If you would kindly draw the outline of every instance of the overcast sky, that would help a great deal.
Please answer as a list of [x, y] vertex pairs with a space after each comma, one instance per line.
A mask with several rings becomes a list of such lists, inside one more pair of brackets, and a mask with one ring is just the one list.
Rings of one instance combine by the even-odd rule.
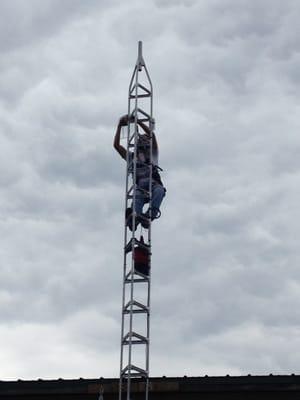
[[111, 146], [118, 117], [126, 112], [128, 83], [136, 60], [138, 39], [143, 41], [145, 59], [155, 88], [154, 112], [163, 178], [168, 191], [162, 207], [162, 218], [153, 224], [152, 312], [151, 327], [151, 376], [278, 374], [300, 373], [300, 270], [299, 266], [300, 204], [300, 59], [299, 24], [300, 2], [296, 0], [156, 0], [149, 1], [91, 0], [0, 0], [0, 191], [0, 379], [118, 377], [119, 365], [125, 164]]

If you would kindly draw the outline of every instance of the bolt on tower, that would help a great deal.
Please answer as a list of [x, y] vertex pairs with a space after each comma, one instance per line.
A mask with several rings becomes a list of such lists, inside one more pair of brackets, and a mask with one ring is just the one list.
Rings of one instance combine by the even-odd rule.
[[[142, 54], [142, 44], [141, 40], [138, 44], [138, 56], [130, 82], [128, 94], [127, 154], [126, 173], [124, 244], [123, 284], [121, 336], [120, 377], [119, 400], [134, 400], [133, 393], [137, 392], [148, 400], [149, 384], [149, 358], [150, 336], [150, 299], [151, 277], [151, 207], [149, 213], [140, 215], [135, 212], [135, 206], [137, 199], [137, 190], [142, 191], [151, 205], [152, 169], [152, 136], [154, 128], [153, 109], [153, 92], [151, 80]], [[141, 189], [137, 184], [137, 147], [139, 135], [139, 127], [141, 123], [147, 127], [149, 140], [147, 144], [150, 148], [150, 163], [145, 163], [144, 167], [149, 169], [149, 187]]]

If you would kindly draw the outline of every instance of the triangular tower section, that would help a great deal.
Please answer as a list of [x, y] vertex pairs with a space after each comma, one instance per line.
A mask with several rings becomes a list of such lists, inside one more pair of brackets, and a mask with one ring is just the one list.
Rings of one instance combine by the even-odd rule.
[[138, 98], [142, 98], [151, 97], [151, 91], [143, 85], [140, 83], [136, 83], [138, 84], [134, 84], [130, 91], [130, 98], [133, 99]]

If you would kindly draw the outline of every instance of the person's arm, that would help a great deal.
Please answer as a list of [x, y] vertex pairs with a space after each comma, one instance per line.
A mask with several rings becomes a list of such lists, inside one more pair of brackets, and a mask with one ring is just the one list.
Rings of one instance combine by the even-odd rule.
[[[146, 135], [150, 138], [151, 132], [148, 126], [142, 122], [143, 121], [138, 120], [138, 125], [145, 131]], [[152, 132], [152, 142], [153, 150], [154, 152], [158, 152], [158, 144], [154, 132]]]
[[118, 124], [114, 139], [114, 147], [121, 157], [126, 160], [127, 152], [125, 148], [120, 144], [120, 138], [121, 130], [122, 126], [126, 126], [128, 122], [128, 118], [127, 115], [122, 117], [121, 117]]

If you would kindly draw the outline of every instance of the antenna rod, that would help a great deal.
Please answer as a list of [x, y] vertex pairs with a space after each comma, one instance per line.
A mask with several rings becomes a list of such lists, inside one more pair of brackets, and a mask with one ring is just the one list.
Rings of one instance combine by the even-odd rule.
[[139, 41], [138, 44], [138, 55], [139, 59], [142, 58], [142, 41]]
[[138, 44], [138, 53], [137, 66], [139, 71], [142, 71], [142, 67], [146, 65], [145, 64], [142, 53], [142, 41], [139, 41]]

